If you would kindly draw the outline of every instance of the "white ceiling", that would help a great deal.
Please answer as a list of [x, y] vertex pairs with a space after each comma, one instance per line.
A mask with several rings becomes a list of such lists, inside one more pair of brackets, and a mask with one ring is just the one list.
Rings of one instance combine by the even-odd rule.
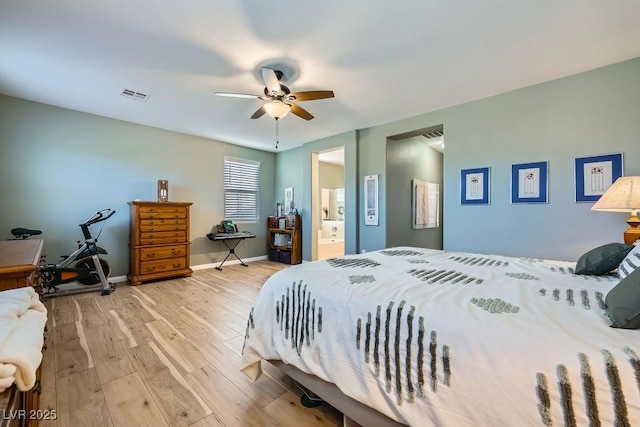
[[[290, 114], [280, 122], [280, 150], [346, 131], [365, 128], [530, 85], [640, 56], [640, 0], [430, 0], [305, 1], [211, 0], [58, 0], [54, 1], [0, 0], [0, 93], [85, 112], [267, 150], [274, 150], [275, 126], [272, 118], [248, 119], [262, 101], [216, 97], [214, 91], [261, 94], [263, 85], [254, 74], [255, 66], [273, 58], [284, 58], [298, 67], [299, 78], [286, 84], [293, 90], [334, 90], [335, 98], [300, 103], [316, 118], [308, 122]], [[124, 87], [150, 95], [146, 103], [129, 99], [119, 94]]]

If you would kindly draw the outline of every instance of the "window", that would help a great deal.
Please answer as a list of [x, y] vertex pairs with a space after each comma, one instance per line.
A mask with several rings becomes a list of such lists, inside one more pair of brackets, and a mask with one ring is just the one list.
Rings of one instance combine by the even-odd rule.
[[225, 219], [243, 222], [258, 222], [259, 216], [259, 174], [260, 162], [228, 157], [224, 157], [224, 213]]

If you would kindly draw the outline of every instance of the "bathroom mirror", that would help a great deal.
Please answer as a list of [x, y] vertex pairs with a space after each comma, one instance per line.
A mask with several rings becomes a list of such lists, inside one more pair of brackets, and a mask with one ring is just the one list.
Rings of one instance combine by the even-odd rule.
[[344, 188], [339, 188], [333, 189], [321, 188], [322, 205], [322, 220], [344, 220], [344, 207], [345, 203], [344, 192]]

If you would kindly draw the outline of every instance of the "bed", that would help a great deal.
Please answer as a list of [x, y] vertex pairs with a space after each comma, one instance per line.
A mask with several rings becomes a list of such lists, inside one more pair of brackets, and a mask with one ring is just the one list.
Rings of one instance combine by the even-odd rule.
[[243, 352], [243, 371], [253, 379], [260, 377], [262, 360], [272, 360], [302, 375], [336, 387], [339, 393], [395, 422], [412, 426], [493, 426], [632, 425], [640, 423], [640, 330], [611, 328], [604, 297], [620, 280], [616, 274], [575, 275], [576, 263], [445, 251], [408, 247], [395, 248], [298, 265], [276, 273], [263, 285], [249, 316]]

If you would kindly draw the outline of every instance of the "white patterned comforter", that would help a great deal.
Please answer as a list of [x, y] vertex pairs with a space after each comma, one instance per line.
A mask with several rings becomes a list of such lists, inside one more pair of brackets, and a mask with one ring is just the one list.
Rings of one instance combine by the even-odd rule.
[[244, 370], [251, 378], [259, 377], [261, 359], [280, 359], [339, 387], [344, 393], [398, 421], [413, 426], [449, 426], [640, 425], [640, 330], [612, 329], [604, 311], [604, 296], [620, 280], [615, 276], [574, 276], [574, 263], [398, 247], [369, 253], [298, 265], [275, 273], [263, 286], [250, 315], [243, 354]]

